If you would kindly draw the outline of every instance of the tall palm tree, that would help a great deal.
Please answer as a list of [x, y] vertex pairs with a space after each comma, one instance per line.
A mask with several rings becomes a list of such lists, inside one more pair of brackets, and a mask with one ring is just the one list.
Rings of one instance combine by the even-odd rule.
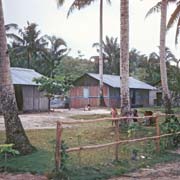
[[[100, 46], [99, 55], [99, 67], [100, 83], [100, 88], [99, 92], [100, 100], [100, 106], [105, 106], [105, 104], [103, 96], [103, 54], [102, 49], [103, 33], [103, 0], [100, 0], [100, 7], [99, 24], [100, 28], [99, 29], [99, 42]], [[73, 12], [74, 9], [79, 9], [79, 10], [87, 6], [88, 6], [96, 0], [74, 0], [74, 1], [70, 7], [70, 8], [67, 15], [69, 16], [71, 12]], [[61, 6], [63, 5], [65, 1], [63, 0], [56, 0], [59, 6]], [[109, 0], [106, 1], [110, 4], [112, 2]]]
[[160, 64], [161, 82], [163, 94], [163, 97], [165, 109], [166, 113], [171, 113], [171, 101], [170, 94], [168, 86], [167, 74], [166, 61], [165, 62], [166, 56], [166, 48], [165, 44], [166, 40], [166, 28], [167, 10], [167, 6], [169, 2], [175, 2], [175, 0], [162, 0], [162, 1], [157, 3], [154, 7], [150, 9], [146, 16], [146, 17], [156, 10], [157, 12], [160, 11], [161, 13], [160, 33]]
[[120, 27], [120, 78], [121, 86], [120, 90], [121, 104], [121, 114], [124, 115], [128, 114], [130, 111], [130, 104], [129, 85], [129, 0], [121, 0], [120, 5], [120, 18], [121, 22]]
[[5, 123], [6, 135], [6, 143], [10, 143], [14, 144], [14, 148], [15, 148], [21, 152], [19, 153], [26, 154], [30, 153], [32, 152], [34, 148], [33, 147], [30, 143], [26, 135], [22, 125], [19, 117], [18, 116], [18, 111], [13, 87], [11, 78], [10, 69], [9, 57], [7, 47], [6, 35], [5, 31], [4, 20], [2, 2], [2, 0], [0, 0], [0, 101], [4, 118]]
[[167, 75], [167, 71], [165, 58], [166, 54], [165, 50], [166, 34], [166, 27], [167, 9], [167, 0], [162, 0], [161, 3], [161, 14], [160, 37], [160, 66], [161, 80], [163, 92], [164, 102], [166, 110], [167, 113], [171, 113], [171, 103], [170, 94], [168, 86]]

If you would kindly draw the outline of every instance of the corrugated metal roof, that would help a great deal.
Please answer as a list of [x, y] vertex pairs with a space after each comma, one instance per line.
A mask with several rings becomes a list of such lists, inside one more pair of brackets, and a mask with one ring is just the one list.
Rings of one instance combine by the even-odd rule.
[[42, 75], [34, 70], [33, 69], [17, 68], [13, 68], [15, 67], [11, 68], [11, 73], [13, 84], [26, 85], [30, 85], [37, 86], [37, 85], [33, 80], [34, 78], [38, 78], [42, 77]]
[[[155, 90], [156, 88], [146, 83], [136, 79], [132, 77], [129, 77], [129, 88], [138, 89], [144, 89]], [[120, 77], [116, 75], [110, 75], [104, 74], [103, 77], [103, 82], [108, 85], [115, 88], [119, 88], [121, 87], [120, 82]], [[86, 73], [90, 76], [98, 80], [100, 80], [100, 78], [99, 74], [90, 73]]]

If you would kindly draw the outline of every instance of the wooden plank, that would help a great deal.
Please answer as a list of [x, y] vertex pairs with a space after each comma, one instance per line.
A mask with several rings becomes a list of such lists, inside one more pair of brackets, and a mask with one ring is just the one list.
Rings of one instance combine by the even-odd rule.
[[60, 169], [61, 165], [61, 142], [62, 128], [62, 124], [59, 122], [57, 122], [56, 135], [56, 141], [55, 156], [55, 163], [56, 171], [58, 171]]
[[172, 133], [160, 135], [158, 138], [158, 136], [146, 137], [137, 139], [127, 140], [123, 140], [109, 143], [97, 145], [86, 146], [76, 147], [70, 148], [65, 151], [67, 152], [73, 152], [83, 150], [88, 150], [102, 148], [110, 146], [113, 146], [117, 144], [127, 143], [131, 143], [144, 141], [151, 140], [164, 137], [170, 136], [176, 134], [180, 134], [180, 132], [176, 132], [178, 133]]
[[[89, 123], [97, 122], [112, 121], [121, 120], [125, 119], [129, 118], [127, 119], [131, 118], [133, 119], [134, 118], [139, 119], [143, 119], [153, 117], [153, 118], [158, 117], [172, 116], [172, 114], [167, 115], [165, 114], [161, 114], [163, 115], [153, 116], [149, 116], [135, 117], [131, 116], [133, 117], [125, 117], [109, 118], [103, 118], [91, 120], [72, 120], [74, 121], [69, 120], [63, 121], [64, 120], [58, 121], [64, 124], [74, 124]], [[180, 115], [175, 115], [176, 117], [180, 117]]]
[[158, 117], [155, 117], [155, 121], [156, 135], [157, 136], [156, 143], [156, 151], [159, 152], [160, 152], [160, 130], [159, 126]]
[[[119, 128], [119, 122], [117, 119], [115, 122], [115, 141], [118, 142], [119, 142], [119, 135], [120, 137]], [[119, 148], [119, 144], [116, 144], [115, 147], [115, 160], [118, 161]]]

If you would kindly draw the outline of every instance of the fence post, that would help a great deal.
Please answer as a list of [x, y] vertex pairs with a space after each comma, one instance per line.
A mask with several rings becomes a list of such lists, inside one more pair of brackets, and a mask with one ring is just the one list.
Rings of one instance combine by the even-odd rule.
[[57, 122], [56, 135], [56, 140], [55, 155], [55, 163], [56, 171], [58, 171], [60, 169], [61, 165], [61, 138], [62, 130], [62, 126], [61, 122]]
[[156, 132], [156, 136], [158, 136], [156, 139], [156, 151], [159, 152], [160, 152], [160, 136], [159, 138], [160, 134], [160, 130], [159, 125], [158, 116], [156, 116], [155, 119]]
[[[117, 120], [115, 120], [115, 141], [119, 141], [119, 121]], [[118, 161], [119, 145], [120, 144], [116, 144], [115, 147], [115, 160]]]

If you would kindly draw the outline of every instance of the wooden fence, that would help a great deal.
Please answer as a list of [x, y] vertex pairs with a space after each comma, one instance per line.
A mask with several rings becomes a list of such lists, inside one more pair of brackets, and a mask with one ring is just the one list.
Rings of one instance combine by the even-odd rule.
[[[92, 123], [108, 121], [115, 121], [115, 141], [110, 143], [94, 145], [90, 145], [84, 146], [74, 147], [66, 149], [66, 152], [72, 152], [84, 150], [88, 150], [102, 148], [110, 146], [115, 146], [115, 159], [118, 160], [118, 156], [119, 144], [126, 143], [138, 142], [142, 141], [151, 140], [155, 140], [156, 142], [156, 151], [159, 152], [160, 150], [160, 138], [165, 137], [171, 136], [175, 133], [163, 134], [161, 135], [160, 131], [159, 122], [159, 117], [162, 117], [171, 116], [175, 114], [171, 114], [165, 115], [166, 114], [162, 114], [160, 115], [153, 116], [133, 117], [128, 117], [108, 118], [103, 118], [91, 120], [83, 120], [63, 121], [59, 121], [57, 122], [56, 137], [55, 159], [55, 165], [57, 170], [60, 168], [61, 164], [61, 148], [62, 136], [63, 124], [71, 124], [71, 125], [75, 124]], [[133, 119], [133, 118], [141, 120], [140, 119], [154, 118], [155, 119], [155, 123], [156, 135], [154, 136], [128, 140], [119, 140], [120, 135], [119, 130], [119, 124], [118, 122], [125, 119]], [[180, 117], [180, 115], [176, 115], [176, 117]], [[177, 132], [176, 134], [180, 134], [180, 132]]]

